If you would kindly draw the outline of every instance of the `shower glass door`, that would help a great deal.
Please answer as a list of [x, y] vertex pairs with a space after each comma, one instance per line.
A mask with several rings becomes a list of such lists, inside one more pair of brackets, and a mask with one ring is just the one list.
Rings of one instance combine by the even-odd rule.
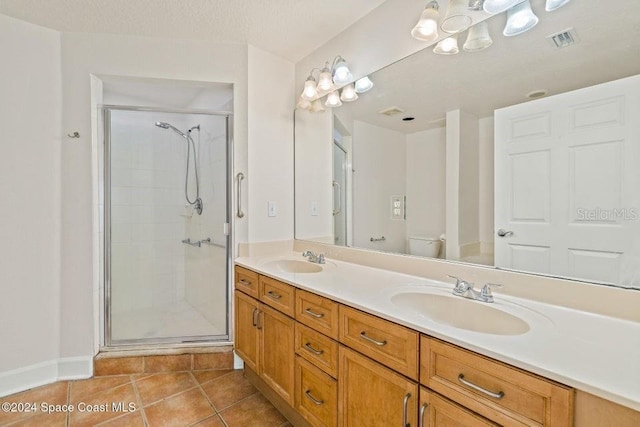
[[228, 115], [155, 111], [124, 107], [104, 108], [105, 134], [104, 190], [105, 216], [105, 343], [107, 347], [131, 344], [166, 343], [183, 343], [207, 341], [229, 341], [229, 238], [228, 234], [229, 208], [228, 168], [229, 160]]

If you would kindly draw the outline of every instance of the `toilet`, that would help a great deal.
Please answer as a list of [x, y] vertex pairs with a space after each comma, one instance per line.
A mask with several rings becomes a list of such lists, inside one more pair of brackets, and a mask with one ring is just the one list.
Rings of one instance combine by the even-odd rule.
[[441, 243], [441, 240], [437, 238], [427, 237], [412, 236], [408, 238], [408, 244], [409, 254], [424, 257], [437, 258], [439, 255]]

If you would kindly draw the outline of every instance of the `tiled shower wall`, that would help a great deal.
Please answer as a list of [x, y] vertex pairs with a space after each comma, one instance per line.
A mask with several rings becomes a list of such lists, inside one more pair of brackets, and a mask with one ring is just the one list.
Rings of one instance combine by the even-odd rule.
[[[185, 245], [180, 242], [185, 236], [184, 168], [185, 150], [183, 139], [173, 132], [154, 126], [155, 121], [164, 119], [156, 114], [121, 111], [113, 111], [112, 115], [111, 156], [112, 173], [111, 177], [112, 269], [112, 311], [114, 315], [136, 309], [164, 306], [184, 298]], [[178, 127], [182, 126], [172, 116], [173, 124]]]

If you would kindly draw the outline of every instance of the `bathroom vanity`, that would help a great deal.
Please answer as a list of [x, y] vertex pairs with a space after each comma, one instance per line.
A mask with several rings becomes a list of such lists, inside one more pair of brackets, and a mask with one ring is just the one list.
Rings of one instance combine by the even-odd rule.
[[[599, 425], [598, 415], [610, 425], [637, 425], [640, 419], [636, 369], [627, 379], [617, 377], [621, 369], [632, 367], [640, 349], [622, 343], [620, 360], [614, 363], [603, 360], [608, 351], [571, 328], [582, 322], [592, 329], [588, 313], [497, 294], [492, 305], [450, 295], [454, 285], [331, 259], [322, 265], [307, 262], [297, 252], [285, 255], [245, 257], [236, 260], [235, 296], [236, 352], [245, 362], [246, 375], [285, 413], [300, 417], [313, 426], [355, 425], [380, 426], [408, 425], [417, 426], [456, 425], [573, 426]], [[640, 332], [640, 325], [597, 316], [606, 329], [606, 322], [618, 322], [632, 333]], [[428, 302], [433, 297], [446, 310], [434, 314]], [[455, 312], [461, 322], [447, 316]]]

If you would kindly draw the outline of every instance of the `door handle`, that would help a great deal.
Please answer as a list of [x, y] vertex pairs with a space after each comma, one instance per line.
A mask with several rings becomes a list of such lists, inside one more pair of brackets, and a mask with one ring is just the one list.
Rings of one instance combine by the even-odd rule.
[[513, 231], [508, 231], [503, 229], [499, 229], [496, 234], [500, 237], [507, 237], [515, 235]]
[[333, 210], [333, 214], [334, 216], [340, 213], [341, 211], [341, 187], [339, 183], [335, 181], [332, 181], [332, 186], [338, 190], [337, 194], [338, 202], [338, 208]]
[[421, 407], [419, 413], [419, 427], [424, 427], [424, 421], [425, 413], [428, 407], [428, 403], [424, 403]]
[[238, 218], [243, 218], [244, 216], [244, 212], [242, 211], [241, 204], [242, 200], [241, 195], [241, 183], [243, 179], [244, 181], [245, 175], [241, 172], [240, 172], [236, 175], [237, 181], [237, 212], [236, 214]]
[[408, 404], [409, 400], [411, 397], [411, 393], [407, 393], [404, 397], [403, 404], [403, 427], [410, 427], [410, 423], [408, 421]]

